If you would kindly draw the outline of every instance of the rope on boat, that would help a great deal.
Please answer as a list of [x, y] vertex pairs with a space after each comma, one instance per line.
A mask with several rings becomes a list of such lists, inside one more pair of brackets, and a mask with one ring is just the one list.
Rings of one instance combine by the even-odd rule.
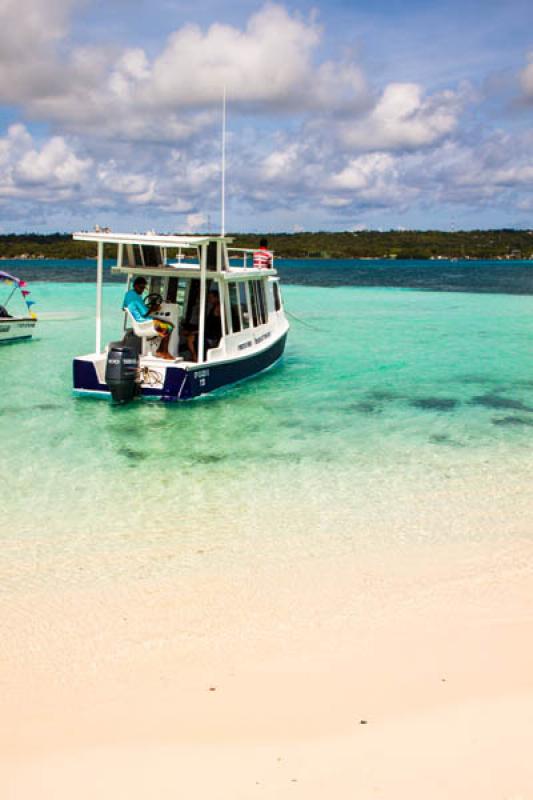
[[145, 383], [152, 387], [163, 384], [163, 378], [162, 374], [155, 370], [148, 367], [141, 367], [138, 371], [140, 382]]
[[285, 313], [289, 316], [303, 325], [317, 331], [326, 333], [325, 329], [316, 326], [312, 324], [307, 322], [299, 317], [293, 313], [285, 309]]

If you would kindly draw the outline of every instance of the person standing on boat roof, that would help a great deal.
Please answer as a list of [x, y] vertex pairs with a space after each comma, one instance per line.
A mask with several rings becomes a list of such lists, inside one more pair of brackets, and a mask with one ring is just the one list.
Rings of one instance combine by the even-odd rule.
[[172, 332], [173, 328], [172, 324], [153, 317], [153, 313], [157, 311], [159, 306], [152, 307], [147, 307], [142, 296], [147, 284], [146, 278], [139, 276], [133, 281], [133, 288], [126, 292], [124, 298], [122, 308], [128, 310], [136, 321], [141, 322], [152, 320], [156, 332], [161, 338], [160, 346], [156, 352], [156, 356], [170, 360], [174, 360], [168, 352], [169, 337]]
[[268, 242], [266, 238], [260, 239], [260, 248], [254, 252], [253, 259], [253, 268], [271, 269], [273, 265], [273, 253], [268, 250]]

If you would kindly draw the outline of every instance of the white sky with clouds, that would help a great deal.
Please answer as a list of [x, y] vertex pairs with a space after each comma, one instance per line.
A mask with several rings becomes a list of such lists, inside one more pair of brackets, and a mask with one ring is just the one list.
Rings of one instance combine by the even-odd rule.
[[108, 224], [114, 229], [180, 231], [218, 228], [220, 200], [220, 104], [224, 83], [228, 92], [227, 229], [243, 231], [287, 231], [304, 229], [533, 227], [533, 3], [520, 0], [438, 0], [434, 3], [395, 0], [270, 3], [236, 0], [226, 8], [209, 0], [0, 0], [0, 231], [67, 230]]

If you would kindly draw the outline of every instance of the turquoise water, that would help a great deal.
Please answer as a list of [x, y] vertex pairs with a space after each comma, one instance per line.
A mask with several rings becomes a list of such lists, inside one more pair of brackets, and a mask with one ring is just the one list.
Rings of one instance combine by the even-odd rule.
[[[406, 289], [287, 286], [283, 292], [291, 323], [287, 353], [281, 366], [245, 384], [187, 404], [136, 403], [126, 407], [71, 396], [71, 358], [94, 349], [94, 285], [81, 283], [38, 283], [31, 286], [41, 317], [34, 341], [0, 348], [1, 375], [0, 421], [3, 542], [0, 564], [6, 571], [2, 586], [10, 592], [36, 582], [58, 580], [81, 585], [135, 575], [173, 575], [198, 568], [197, 553], [203, 553], [202, 568], [214, 570], [258, 558], [277, 560], [382, 548], [392, 552], [410, 542], [494, 536], [494, 529], [477, 522], [465, 532], [463, 521], [477, 495], [484, 504], [490, 487], [501, 487], [498, 509], [503, 519], [518, 512], [522, 532], [527, 534], [526, 501], [512, 493], [531, 479], [533, 428], [533, 296], [410, 291]], [[104, 288], [105, 321], [104, 340], [115, 339], [120, 328], [122, 286], [111, 284]], [[454, 496], [448, 525], [431, 527], [432, 512], [447, 513], [446, 484]]]

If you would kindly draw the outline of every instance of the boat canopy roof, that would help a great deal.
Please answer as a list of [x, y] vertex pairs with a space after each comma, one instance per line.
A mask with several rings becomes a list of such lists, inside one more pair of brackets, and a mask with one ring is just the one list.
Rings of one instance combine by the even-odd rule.
[[92, 242], [101, 242], [111, 244], [128, 244], [151, 245], [168, 248], [195, 248], [213, 241], [223, 241], [230, 244], [234, 238], [222, 236], [194, 235], [179, 235], [150, 233], [140, 234], [103, 232], [76, 232], [72, 235], [74, 240]]
[[[117, 245], [117, 263], [112, 268], [112, 272], [132, 275], [148, 273], [161, 276], [192, 273], [200, 271], [203, 275], [214, 273], [229, 280], [229, 273], [234, 280], [238, 277], [263, 277], [277, 274], [272, 263], [269, 268], [254, 267], [253, 258], [256, 249], [230, 247], [234, 237], [218, 235], [180, 235], [148, 233], [143, 234], [131, 233], [114, 233], [107, 229], [102, 230], [75, 232], [72, 238], [80, 241], [93, 242], [98, 245], [98, 261], [103, 258], [103, 245]], [[176, 262], [167, 262], [168, 250], [177, 250]], [[240, 267], [230, 261], [236, 259], [243, 261]]]

